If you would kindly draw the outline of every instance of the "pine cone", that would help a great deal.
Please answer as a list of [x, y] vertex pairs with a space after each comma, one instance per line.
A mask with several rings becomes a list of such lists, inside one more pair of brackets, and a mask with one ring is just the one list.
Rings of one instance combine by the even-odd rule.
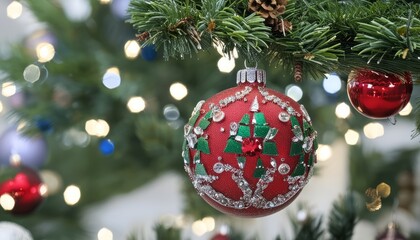
[[291, 31], [293, 27], [291, 22], [288, 21], [281, 18], [277, 21], [277, 24], [271, 25], [272, 27], [272, 31], [275, 33], [281, 33], [283, 35], [287, 34], [285, 33]]
[[248, 8], [252, 11], [257, 13], [262, 17], [266, 19], [275, 19], [284, 12], [286, 8], [287, 0], [249, 0], [248, 3]]
[[291, 31], [292, 27], [291, 23], [285, 20], [281, 19], [279, 21], [279, 16], [284, 13], [287, 4], [287, 0], [248, 0], [248, 6], [249, 10], [255, 12], [265, 19], [265, 25], [272, 27], [272, 31], [275, 33], [279, 33], [284, 34], [287, 32]]

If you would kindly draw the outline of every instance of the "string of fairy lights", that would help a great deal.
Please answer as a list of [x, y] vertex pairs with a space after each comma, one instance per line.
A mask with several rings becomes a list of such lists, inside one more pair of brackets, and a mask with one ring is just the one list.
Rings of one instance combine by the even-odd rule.
[[[111, 128], [105, 119], [91, 119], [86, 121], [84, 130], [72, 128], [63, 134], [63, 144], [67, 146], [76, 146], [83, 147], [88, 145], [91, 137], [106, 138]], [[36, 44], [34, 51], [38, 61], [29, 65], [23, 70], [23, 78], [31, 85], [48, 78], [48, 70], [45, 64], [53, 60], [56, 53], [53, 42], [41, 41]], [[43, 196], [59, 193], [63, 184], [59, 175], [49, 170], [39, 170], [44, 183], [40, 190]], [[222, 45], [214, 45], [220, 56], [217, 64], [218, 70], [223, 73], [231, 73], [235, 68], [235, 61], [238, 57], [236, 50], [228, 55], [222, 52]], [[102, 84], [109, 89], [117, 89], [123, 80], [118, 67], [111, 66], [103, 73]], [[206, 217], [191, 223], [191, 229], [195, 235], [201, 236], [215, 229], [215, 219], [211, 217]], [[82, 197], [82, 193], [79, 187], [75, 185], [67, 185], [62, 193], [64, 202], [70, 206], [76, 205]], [[323, 89], [328, 94], [336, 94], [343, 88], [341, 79], [336, 74], [328, 74], [323, 81]], [[382, 137], [385, 133], [383, 124], [375, 120], [363, 126], [363, 133], [366, 138], [373, 139]], [[127, 110], [134, 114], [142, 113], [147, 107], [147, 101], [141, 96], [130, 96], [126, 102]], [[143, 49], [135, 39], [130, 39], [125, 44], [123, 50], [127, 59], [133, 60], [140, 56]], [[188, 87], [181, 82], [177, 81], [171, 84], [168, 92], [175, 100], [180, 101], [188, 95]], [[12, 80], [8, 80], [1, 83], [1, 94], [5, 100], [19, 93], [19, 86]], [[22, 14], [24, 9], [20, 1], [12, 1], [7, 7], [7, 16], [14, 20], [19, 18]], [[349, 119], [352, 114], [351, 107], [345, 102], [336, 103], [335, 112], [337, 119]], [[298, 102], [305, 94], [301, 87], [295, 84], [291, 84], [285, 87], [285, 94]], [[349, 145], [355, 145], [360, 144], [361, 132], [349, 128], [344, 135], [345, 142]], [[180, 118], [180, 112], [174, 104], [164, 106], [163, 113], [166, 119], [173, 122]], [[327, 161], [332, 155], [332, 146], [321, 144], [317, 150], [318, 160]], [[12, 197], [5, 194], [0, 197], [0, 206], [6, 210], [13, 209], [14, 201]], [[109, 228], [102, 228], [97, 232], [98, 240], [113, 240], [113, 234]], [[409, 116], [413, 108], [409, 102], [406, 107], [398, 114], [402, 116]], [[114, 145], [105, 138], [103, 143], [109, 151], [103, 153], [112, 154]], [[0, 114], [7, 111], [7, 105], [0, 100]], [[102, 4], [111, 4], [113, 0], [98, 0]], [[18, 155], [10, 158], [19, 159]]]

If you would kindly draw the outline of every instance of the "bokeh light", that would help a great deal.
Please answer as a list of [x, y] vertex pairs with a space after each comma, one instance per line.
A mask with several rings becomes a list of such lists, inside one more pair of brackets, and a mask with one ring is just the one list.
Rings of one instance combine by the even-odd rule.
[[89, 145], [90, 141], [91, 140], [89, 135], [85, 132], [75, 128], [71, 128], [63, 134], [62, 143], [63, 141], [64, 146], [70, 147], [74, 146], [85, 147]]
[[141, 49], [141, 47], [137, 41], [135, 40], [130, 40], [125, 43], [124, 48], [125, 56], [129, 59], [134, 59], [138, 57], [140, 53]]
[[30, 64], [24, 69], [23, 76], [26, 81], [31, 83], [35, 83], [36, 81], [40, 80], [42, 71], [42, 69], [38, 66], [34, 64]]
[[356, 145], [358, 142], [360, 137], [359, 133], [351, 129], [347, 130], [347, 131], [344, 136], [345, 138], [346, 143], [349, 145]]
[[127, 104], [127, 108], [128, 108], [130, 112], [134, 113], [138, 113], [144, 110], [146, 106], [146, 102], [145, 101], [142, 97], [138, 96], [134, 97], [132, 97], [128, 100]]
[[328, 145], [319, 144], [319, 146], [317, 150], [317, 159], [320, 161], [327, 161], [332, 155], [332, 150], [330, 146]]
[[0, 113], [3, 111], [4, 107], [3, 108], [3, 104], [0, 100]]
[[113, 89], [119, 87], [121, 83], [121, 79], [119, 70], [117, 67], [113, 67], [108, 69], [107, 70], [103, 77], [102, 81], [105, 87], [106, 87], [109, 89]]
[[166, 120], [171, 121], [175, 121], [179, 119], [180, 115], [180, 113], [178, 109], [175, 105], [171, 104], [167, 105], [166, 105], [163, 110], [163, 114]]
[[41, 184], [39, 188], [39, 194], [43, 197], [47, 196], [48, 194], [48, 189], [46, 185], [45, 184]]
[[98, 231], [97, 238], [98, 236], [98, 240], [113, 240], [113, 235], [112, 231], [107, 228], [102, 228]]
[[8, 211], [13, 210], [13, 209], [15, 205], [15, 201], [13, 197], [11, 195], [7, 194], [4, 194], [0, 196], [0, 205], [4, 210]]
[[301, 88], [298, 86], [293, 84], [286, 86], [286, 95], [296, 101], [297, 101], [301, 100], [303, 96], [303, 92]]
[[112, 0], [99, 0], [101, 4], [108, 4], [112, 3]]
[[187, 96], [188, 95], [188, 91], [187, 87], [184, 84], [177, 82], [171, 85], [169, 90], [172, 97], [176, 100], [181, 100]]
[[7, 7], [7, 16], [12, 19], [16, 19], [18, 18], [22, 15], [23, 7], [21, 3], [17, 1], [12, 1]]
[[85, 129], [88, 134], [92, 136], [103, 137], [107, 136], [110, 130], [109, 124], [104, 120], [100, 119], [92, 119], [85, 122]]
[[76, 205], [79, 201], [81, 197], [81, 193], [80, 188], [74, 185], [69, 185], [65, 190], [63, 194], [64, 198], [66, 204], [72, 206], [72, 205]]
[[68, 19], [72, 21], [79, 22], [86, 21], [90, 16], [92, 12], [92, 8], [91, 4], [89, 0], [70, 0], [72, 1], [66, 0], [60, 0], [60, 2], [63, 8], [64, 12]]
[[14, 95], [15, 93], [16, 95], [17, 88], [14, 82], [10, 81], [8, 81], [3, 83], [2, 84], [2, 95], [5, 97], [9, 97]]
[[351, 113], [351, 110], [349, 105], [343, 102], [341, 103], [340, 103], [336, 106], [335, 113], [338, 118], [345, 119], [349, 117]]
[[232, 57], [230, 58], [226, 56], [224, 56], [220, 58], [217, 64], [219, 71], [223, 73], [230, 73], [235, 67], [235, 59]]
[[17, 153], [11, 153], [9, 160], [10, 165], [14, 166], [18, 166], [20, 165], [22, 161], [21, 156]]
[[56, 193], [61, 189], [62, 185], [62, 180], [60, 176], [56, 173], [50, 170], [41, 170], [39, 174], [41, 179], [44, 184], [46, 188], [46, 192], [45, 195], [48, 196]]
[[398, 113], [402, 116], [407, 116], [412, 112], [413, 108], [410, 102]]
[[192, 226], [192, 230], [195, 235], [200, 236], [204, 235], [205, 233], [213, 231], [215, 228], [215, 219], [212, 217], [204, 217], [203, 219], [199, 220], [193, 222]]
[[330, 94], [334, 94], [341, 90], [342, 85], [341, 80], [338, 75], [334, 74], [327, 74], [324, 76], [326, 76], [323, 81], [323, 87], [326, 92]]
[[51, 61], [54, 57], [55, 55], [55, 51], [54, 47], [51, 43], [45, 42], [40, 42], [36, 47], [36, 53], [39, 62], [43, 63]]
[[363, 130], [366, 137], [370, 139], [374, 139], [380, 137], [384, 135], [384, 128], [382, 124], [377, 122], [372, 122], [374, 123], [369, 123], [364, 126]]

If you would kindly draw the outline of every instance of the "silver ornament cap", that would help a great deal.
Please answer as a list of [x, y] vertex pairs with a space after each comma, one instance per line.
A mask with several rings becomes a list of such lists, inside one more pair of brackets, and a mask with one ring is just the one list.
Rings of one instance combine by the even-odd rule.
[[266, 74], [265, 70], [254, 68], [247, 67], [244, 69], [242, 69], [237, 72], [237, 78], [236, 82], [237, 84], [246, 83], [261, 83], [265, 85], [266, 83]]

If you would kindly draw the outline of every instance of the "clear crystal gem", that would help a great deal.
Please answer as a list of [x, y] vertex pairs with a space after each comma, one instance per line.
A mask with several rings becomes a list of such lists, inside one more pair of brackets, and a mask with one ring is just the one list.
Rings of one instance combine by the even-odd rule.
[[311, 119], [305, 107], [303, 106], [305, 105], [301, 105], [301, 110], [307, 121], [311, 121]]
[[223, 164], [218, 162], [219, 163], [215, 163], [213, 167], [213, 169], [215, 173], [219, 173], [219, 174], [223, 172], [224, 170], [224, 168]]
[[288, 107], [287, 108], [287, 112], [290, 114], [294, 114], [295, 112], [294, 108], [290, 106]]
[[307, 153], [311, 151], [313, 146], [313, 141], [311, 137], [306, 137], [305, 136], [304, 141], [302, 146], [305, 152]]
[[225, 113], [224, 112], [220, 110], [220, 107], [218, 112], [217, 110], [216, 113], [213, 109], [213, 116], [212, 118], [214, 122], [218, 122], [222, 121], [225, 117]]
[[230, 135], [236, 135], [238, 130], [238, 123], [234, 122], [231, 122], [230, 125]]
[[278, 169], [279, 173], [283, 175], [288, 174], [290, 171], [290, 166], [288, 164], [284, 163], [280, 164], [280, 165]]
[[301, 126], [295, 125], [292, 130], [292, 133], [293, 131], [295, 137], [299, 140], [302, 141], [303, 139], [303, 133], [301, 128], [299, 127]]
[[191, 133], [192, 127], [191, 125], [187, 124], [184, 126], [184, 136], [186, 136]]
[[274, 138], [276, 135], [278, 131], [276, 128], [270, 128], [266, 135], [265, 140], [270, 140], [274, 139]]
[[278, 116], [279, 120], [282, 122], [288, 122], [290, 119], [290, 115], [286, 112], [280, 112]]
[[200, 127], [198, 126], [194, 128], [194, 133], [197, 135], [202, 135], [203, 133], [203, 129]]
[[188, 143], [188, 145], [190, 148], [194, 148], [197, 143], [198, 139], [197, 141], [197, 136], [194, 134], [190, 134], [186, 136], [186, 139]]
[[224, 113], [218, 105], [216, 105], [212, 107], [212, 113], [213, 121], [217, 121], [215, 122], [221, 121], [224, 117], [225, 116]]
[[225, 130], [222, 126], [220, 129], [221, 132], [224, 132]]
[[275, 159], [273, 158], [271, 158], [270, 163], [272, 167], [276, 168], [277, 164]]

